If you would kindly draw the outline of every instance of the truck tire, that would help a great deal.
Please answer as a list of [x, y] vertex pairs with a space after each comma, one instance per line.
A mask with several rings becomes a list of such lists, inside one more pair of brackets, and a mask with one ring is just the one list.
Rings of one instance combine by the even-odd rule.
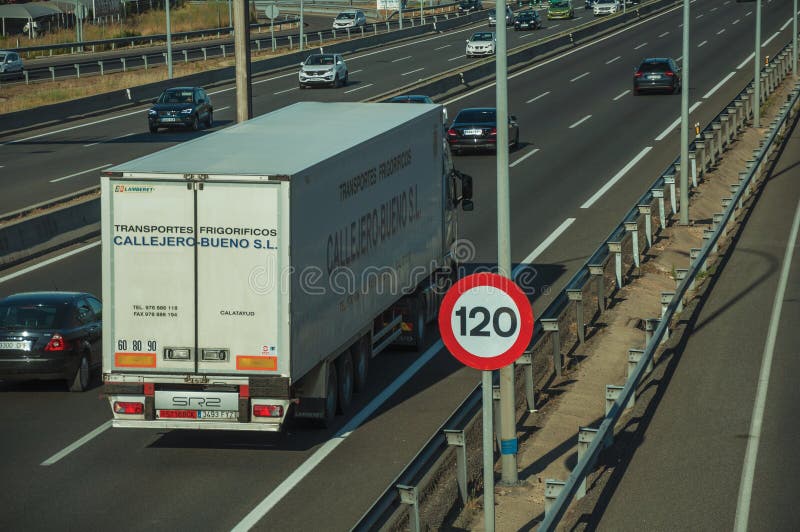
[[368, 375], [370, 355], [369, 349], [370, 345], [369, 338], [365, 336], [351, 347], [351, 355], [353, 363], [353, 371], [354, 375], [353, 382], [354, 392], [360, 392], [366, 389]]
[[90, 370], [89, 361], [87, 356], [84, 352], [82, 355], [75, 374], [72, 378], [68, 380], [69, 390], [72, 392], [83, 392], [89, 387], [91, 373]]
[[354, 375], [353, 362], [349, 351], [344, 351], [336, 360], [337, 385], [338, 405], [338, 413], [345, 414], [351, 406], [354, 388]]
[[425, 338], [425, 332], [427, 320], [426, 311], [426, 304], [424, 294], [418, 294], [415, 300], [415, 306], [413, 323], [414, 325], [414, 339], [416, 350], [422, 350]]
[[317, 420], [316, 423], [320, 428], [331, 428], [335, 419], [338, 403], [338, 383], [336, 365], [333, 363], [328, 363], [327, 391], [327, 396], [325, 400], [325, 404], [322, 418]]

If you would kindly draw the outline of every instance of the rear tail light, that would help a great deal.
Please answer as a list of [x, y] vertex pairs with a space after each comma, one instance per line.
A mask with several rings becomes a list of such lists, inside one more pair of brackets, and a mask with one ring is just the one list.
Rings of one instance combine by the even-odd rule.
[[455, 137], [457, 136], [457, 132], [454, 128], [450, 128], [449, 130], [448, 128], [447, 135], [450, 137]]
[[663, 74], [669, 77], [673, 77], [674, 75], [675, 74], [671, 71], [667, 71]]
[[253, 405], [253, 415], [256, 417], [265, 417], [278, 418], [283, 416], [283, 406], [279, 405]]
[[496, 136], [497, 134], [497, 128], [495, 127], [491, 128], [489, 135], [490, 134], [492, 136]]
[[115, 414], [143, 414], [144, 408], [143, 403], [139, 402], [127, 402], [115, 401], [113, 405], [113, 409]]
[[643, 77], [641, 76], [643, 75], [642, 71], [638, 71], [633, 75], [637, 78]]
[[45, 347], [45, 351], [50, 352], [57, 352], [64, 351], [68, 349], [68, 342], [59, 334], [53, 334], [48, 343]]

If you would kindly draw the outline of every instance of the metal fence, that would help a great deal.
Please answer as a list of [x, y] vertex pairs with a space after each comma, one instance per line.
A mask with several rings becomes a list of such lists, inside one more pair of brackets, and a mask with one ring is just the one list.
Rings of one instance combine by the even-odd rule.
[[[675, 176], [679, 174], [681, 162], [678, 158], [663, 172], [633, 206], [618, 225], [566, 284], [537, 320], [530, 349], [516, 363], [519, 384], [529, 412], [534, 412], [534, 365], [551, 367], [558, 376], [563, 370], [565, 345], [584, 344], [586, 328], [605, 311], [607, 298], [626, 282], [626, 273], [637, 267], [658, 231], [667, 226], [669, 216], [676, 214], [676, 189]], [[668, 335], [673, 318], [681, 312], [700, 275], [709, 274], [710, 256], [717, 251], [719, 240], [730, 230], [759, 179], [763, 179], [770, 156], [781, 146], [779, 141], [800, 98], [800, 91], [796, 86], [789, 102], [782, 107], [780, 117], [770, 125], [767, 139], [747, 163], [747, 172], [740, 172], [738, 184], [730, 186], [732, 197], [722, 200], [723, 211], [713, 217], [713, 229], [705, 231], [703, 247], [691, 250], [688, 268], [676, 269], [676, 290], [661, 295], [662, 316], [646, 320], [646, 348], [629, 350], [629, 378], [623, 386], [608, 385], [606, 389], [606, 414], [598, 428], [582, 427], [577, 434], [578, 462], [567, 481], [547, 480], [545, 488], [545, 516], [539, 530], [553, 531], [574, 497], [583, 497], [586, 491], [586, 479], [602, 450], [613, 442], [614, 428], [627, 407], [633, 404], [638, 386], [651, 370], [654, 352]], [[424, 529], [421, 495], [432, 478], [455, 477], [462, 502], [467, 503], [467, 477], [479, 479], [480, 467], [470, 472], [462, 471], [462, 457], [467, 427], [465, 412], [474, 412], [481, 393], [479, 384], [430, 441], [353, 528], [356, 532], [376, 529], [391, 520], [395, 523], [406, 520], [412, 531]], [[698, 180], [716, 164], [725, 148], [735, 140], [753, 114], [755, 92], [753, 81], [717, 115], [694, 140], [689, 151], [690, 189], [698, 186]], [[787, 45], [762, 72], [760, 94], [763, 103], [791, 70], [791, 49]], [[443, 459], [449, 443], [460, 451], [455, 461]], [[455, 465], [457, 470], [446, 475], [432, 471], [443, 464]], [[576, 338], [566, 338], [569, 330], [574, 329]], [[405, 516], [397, 508], [406, 508]]]

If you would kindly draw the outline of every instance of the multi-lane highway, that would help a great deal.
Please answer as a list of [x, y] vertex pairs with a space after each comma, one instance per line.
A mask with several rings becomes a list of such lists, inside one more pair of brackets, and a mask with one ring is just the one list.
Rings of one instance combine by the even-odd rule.
[[[0, 528], [48, 529], [68, 523], [73, 528], [226, 528], [257, 523], [261, 530], [347, 530], [478, 381], [477, 374], [456, 365], [431, 330], [426, 353], [389, 352], [376, 359], [370, 369], [378, 378], [357, 401], [372, 414], [363, 420], [355, 414], [342, 437], [296, 425], [287, 436], [110, 430], [108, 405], [97, 397], [98, 387], [86, 394], [69, 394], [53, 383], [1, 385], [0, 419], [15, 435], [0, 442], [6, 486], [0, 497]], [[511, 154], [512, 260], [535, 264], [538, 285], [561, 286], [678, 151], [679, 96], [633, 97], [630, 92], [632, 74], [642, 56], [681, 56], [681, 11], [674, 9], [514, 74], [509, 81], [509, 109], [521, 123], [521, 146]], [[0, 178], [3, 188], [0, 211], [6, 211], [97, 183], [99, 169], [208, 132], [147, 134], [143, 108], [7, 138], [0, 148]], [[469, 62], [463, 55], [465, 38], [473, 27], [347, 57], [352, 83], [343, 89], [298, 91], [295, 71], [259, 79], [253, 90], [256, 115], [301, 100], [362, 100], [412, 80]], [[751, 79], [755, 4], [714, 0], [692, 3], [690, 103], [693, 121], [707, 123]], [[26, 272], [0, 274], [0, 295], [31, 289], [80, 289], [100, 293], [100, 245], [90, 242], [70, 256]], [[463, 217], [463, 236], [475, 245], [474, 263], [496, 262], [494, 158], [488, 155], [458, 156], [456, 166], [475, 177], [476, 209]], [[764, 2], [763, 54], [772, 55], [790, 39], [791, 2], [787, 0]], [[446, 102], [451, 117], [462, 107], [495, 105], [492, 87], [471, 91]], [[216, 129], [234, 120], [233, 88], [223, 87], [214, 94]], [[551, 22], [534, 35], [509, 32], [509, 44], [561, 29]], [[552, 296], [535, 294], [534, 309], [540, 311]], [[392, 396], [385, 391], [399, 378], [404, 382]], [[226, 153], [208, 153], [209, 158], [232, 156]]]

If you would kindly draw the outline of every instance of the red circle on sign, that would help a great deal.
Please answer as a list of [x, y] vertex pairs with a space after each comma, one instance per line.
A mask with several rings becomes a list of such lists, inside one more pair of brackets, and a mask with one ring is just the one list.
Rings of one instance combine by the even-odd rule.
[[[445, 345], [453, 356], [466, 365], [481, 370], [493, 370], [502, 368], [512, 363], [523, 354], [529, 343], [533, 333], [534, 323], [534, 317], [531, 305], [523, 291], [509, 278], [494, 273], [478, 273], [462, 278], [447, 291], [440, 307], [438, 320], [441, 337]], [[504, 352], [494, 357], [482, 357], [468, 351], [458, 340], [453, 330], [451, 321], [454, 308], [460, 296], [469, 290], [482, 286], [493, 287], [503, 292], [513, 300], [520, 318], [519, 329], [519, 335], [511, 347]]]

